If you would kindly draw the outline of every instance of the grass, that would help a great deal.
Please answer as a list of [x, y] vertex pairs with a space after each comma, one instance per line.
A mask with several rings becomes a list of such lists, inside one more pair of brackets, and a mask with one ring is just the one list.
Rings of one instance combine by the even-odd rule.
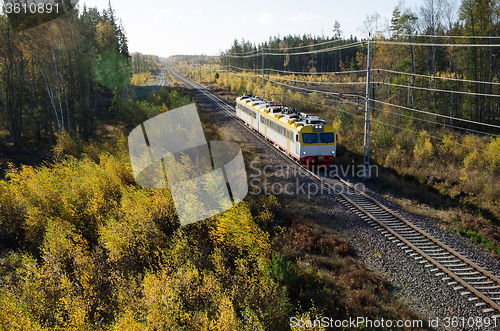
[[494, 252], [498, 255], [500, 255], [500, 246], [496, 245], [493, 241], [489, 240], [483, 236], [471, 230], [469, 230], [457, 229], [457, 233], [462, 236], [465, 237], [469, 238], [474, 242], [482, 245], [488, 250]]
[[[500, 245], [500, 230], [496, 216], [489, 210], [471, 202], [469, 196], [457, 197], [453, 188], [457, 186], [455, 182], [445, 181], [437, 177], [437, 182], [429, 182], [417, 176], [400, 173], [393, 169], [377, 164], [379, 176], [363, 182], [369, 187], [409, 212], [419, 216], [446, 231], [455, 232], [459, 230], [474, 231], [479, 233], [496, 246]], [[336, 162], [345, 166], [350, 165], [354, 159], [356, 164], [361, 163], [362, 156], [347, 150], [342, 146], [342, 155]], [[497, 249], [490, 245], [482, 245], [493, 256], [499, 256]], [[449, 169], [455, 169], [452, 165], [448, 165]]]

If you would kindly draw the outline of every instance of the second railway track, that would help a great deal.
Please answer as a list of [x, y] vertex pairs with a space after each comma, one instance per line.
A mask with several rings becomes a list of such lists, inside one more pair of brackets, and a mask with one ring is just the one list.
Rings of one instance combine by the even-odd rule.
[[[364, 218], [390, 242], [406, 252], [418, 263], [423, 264], [429, 273], [434, 273], [461, 295], [467, 298], [471, 305], [482, 309], [483, 313], [491, 313], [491, 318], [499, 320], [496, 325], [500, 325], [500, 279], [485, 268], [480, 266], [463, 255], [418, 227], [378, 201], [366, 194], [350, 183], [337, 176], [326, 178], [298, 165], [295, 160], [284, 153], [279, 153], [285, 160], [298, 166], [300, 170], [319, 182], [334, 195], [340, 198], [363, 214]], [[201, 86], [182, 77], [169, 68], [173, 75], [185, 84], [192, 87], [216, 104], [250, 132], [258, 139], [269, 145], [273, 145], [254, 130], [242, 122], [236, 115], [233, 107]]]

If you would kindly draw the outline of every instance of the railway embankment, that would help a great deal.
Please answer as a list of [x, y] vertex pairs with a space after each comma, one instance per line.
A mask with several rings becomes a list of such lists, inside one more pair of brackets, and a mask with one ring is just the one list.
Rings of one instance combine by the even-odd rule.
[[[400, 247], [387, 240], [387, 237], [372, 228], [361, 214], [337, 198], [333, 197], [320, 187], [311, 183], [310, 179], [304, 176], [291, 165], [284, 165], [276, 149], [260, 142], [220, 109], [206, 100], [199, 99], [202, 106], [209, 114], [226, 139], [238, 142], [245, 152], [245, 159], [249, 165], [249, 180], [251, 189], [260, 194], [273, 194], [286, 204], [289, 213], [297, 217], [320, 233], [331, 234], [344, 238], [353, 249], [355, 258], [369, 270], [388, 279], [392, 287], [392, 294], [420, 315], [430, 319], [465, 318], [473, 317], [484, 318], [491, 317], [491, 313], [484, 313], [484, 307], [475, 305], [445, 280], [431, 272]], [[407, 219], [434, 237], [452, 247], [474, 261], [496, 274], [500, 273], [499, 263], [482, 250], [477, 248], [464, 238], [444, 230], [433, 223], [412, 213], [406, 211], [367, 186], [365, 192]], [[308, 255], [309, 262], [304, 262], [321, 269], [321, 264], [324, 259]], [[345, 171], [344, 179], [352, 180]]]

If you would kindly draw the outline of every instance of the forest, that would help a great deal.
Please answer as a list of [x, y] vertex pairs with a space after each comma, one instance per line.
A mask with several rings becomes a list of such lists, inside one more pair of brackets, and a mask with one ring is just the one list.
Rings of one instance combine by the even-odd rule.
[[[370, 161], [388, 172], [386, 177], [374, 182], [380, 189], [387, 186], [398, 187], [401, 177], [426, 190], [422, 191], [399, 187], [401, 199], [436, 205], [437, 213], [453, 205], [454, 211], [439, 219], [439, 225], [466, 236], [487, 247], [492, 254], [500, 254], [500, 186], [498, 179], [500, 172], [500, 1], [468, 0], [456, 1], [424, 0], [420, 8], [412, 9], [401, 2], [395, 6], [390, 20], [385, 26], [378, 12], [368, 16], [361, 26], [364, 38], [344, 37], [339, 22], [334, 22], [330, 36], [275, 36], [259, 44], [244, 40], [236, 40], [217, 56], [173, 56], [168, 60], [176, 69], [194, 80], [219, 89], [220, 94], [231, 98], [246, 93], [273, 100], [322, 117], [337, 128], [345, 157], [339, 157], [339, 162], [352, 162], [348, 154], [362, 163], [366, 106], [370, 108]], [[368, 41], [370, 45], [370, 84], [367, 90], [368, 64]]]
[[[30, 165], [19, 161], [0, 164], [0, 330], [296, 330], [288, 322], [292, 316], [304, 321], [325, 315], [340, 319], [351, 316], [392, 319], [416, 319], [421, 317], [395, 298], [392, 287], [385, 278], [369, 272], [347, 240], [316, 228], [318, 216], [330, 219], [321, 206], [298, 197], [289, 200], [271, 195], [249, 196], [235, 208], [204, 221], [180, 227], [170, 191], [141, 188], [134, 182], [127, 146], [127, 132], [151, 117], [196, 101], [196, 95], [168, 77], [172, 85], [158, 89], [142, 86], [155, 77], [164, 60], [158, 56], [129, 52], [126, 31], [110, 4], [104, 11], [84, 6], [37, 28], [14, 31], [5, 14], [0, 17], [0, 156], [10, 150], [32, 153], [38, 148], [49, 148], [47, 160]], [[342, 153], [337, 162], [349, 163], [362, 157], [366, 104], [372, 111], [371, 161], [387, 171], [387, 179], [369, 182], [382, 188], [392, 185], [403, 192], [415, 182], [429, 188], [420, 198], [461, 207], [438, 226], [481, 243], [494, 256], [500, 256], [500, 104], [499, 47], [500, 29], [499, 1], [467, 0], [456, 3], [444, 0], [424, 0], [422, 7], [414, 11], [398, 3], [385, 31], [378, 14], [368, 15], [363, 27], [366, 37], [344, 37], [339, 22], [333, 22], [331, 36], [277, 36], [258, 44], [238, 39], [218, 56], [173, 56], [168, 60], [179, 72], [231, 99], [243, 92], [263, 96], [321, 116], [338, 130]], [[204, 107], [197, 104], [207, 140], [224, 140], [224, 134]], [[368, 32], [370, 36], [371, 85], [367, 96]], [[246, 158], [254, 156], [254, 150], [244, 150]], [[136, 98], [139, 90], [148, 96]], [[404, 175], [405, 188], [398, 184]]]
[[87, 139], [96, 133], [96, 119], [101, 111], [101, 102], [112, 99], [114, 90], [125, 88], [129, 83], [132, 76], [132, 70], [125, 31], [123, 26], [115, 16], [111, 3], [108, 9], [100, 13], [97, 8], [87, 8], [84, 4], [81, 12], [73, 10], [53, 21], [18, 33], [14, 31], [7, 17], [0, 15], [0, 97], [1, 104], [0, 123], [8, 133], [7, 139], [17, 148], [38, 145], [47, 143], [54, 144], [54, 135], [66, 132]]
[[[393, 297], [387, 279], [369, 272], [344, 239], [313, 229], [312, 216], [300, 212], [309, 201], [281, 201], [275, 196], [250, 196], [231, 210], [201, 222], [181, 227], [170, 191], [142, 188], [135, 183], [128, 153], [127, 134], [146, 120], [169, 110], [195, 102], [195, 93], [179, 86], [170, 75], [171, 86], [159, 88], [147, 84], [151, 78], [156, 79], [163, 60], [157, 56], [129, 52], [125, 30], [110, 4], [104, 11], [84, 6], [43, 25], [15, 30], [5, 15], [0, 15], [0, 194], [0, 330], [297, 330], [288, 323], [292, 315], [299, 321], [313, 319], [324, 312], [333, 318], [344, 318], [349, 314], [375, 317], [417, 319], [417, 315]], [[210, 117], [209, 110], [198, 107], [207, 140], [223, 140], [223, 133]], [[25, 162], [18, 156], [37, 154], [41, 149], [48, 150], [43, 161]]]
[[[500, 37], [499, 5], [497, 1], [462, 1], [458, 7], [456, 2], [443, 0], [426, 0], [418, 11], [414, 12], [401, 2], [395, 7], [389, 26], [380, 27], [380, 15], [376, 13], [367, 17], [362, 30], [371, 34], [371, 70], [373, 88], [370, 97], [375, 100], [388, 101], [397, 106], [428, 111], [435, 114], [450, 116], [445, 118], [433, 116], [429, 118], [440, 123], [475, 129], [482, 132], [499, 134], [500, 112], [499, 99], [500, 63], [498, 41]], [[296, 36], [272, 37], [267, 41], [257, 45], [245, 40], [236, 40], [226, 52], [220, 55], [218, 63], [223, 70], [227, 64], [236, 71], [249, 70], [261, 75], [263, 62], [260, 54], [264, 53], [264, 75], [274, 75], [279, 72], [294, 74], [322, 74], [343, 72], [347, 80], [355, 80], [361, 74], [366, 78], [366, 72], [355, 72], [367, 69], [367, 39], [359, 40], [355, 37], [343, 38], [339, 22], [334, 23], [332, 36]], [[496, 124], [497, 128], [479, 124], [461, 123], [453, 118], [472, 120], [481, 123]], [[364, 93], [365, 85], [358, 89], [341, 87], [352, 93]], [[372, 107], [384, 108], [375, 102]], [[319, 83], [317, 88], [324, 88]]]

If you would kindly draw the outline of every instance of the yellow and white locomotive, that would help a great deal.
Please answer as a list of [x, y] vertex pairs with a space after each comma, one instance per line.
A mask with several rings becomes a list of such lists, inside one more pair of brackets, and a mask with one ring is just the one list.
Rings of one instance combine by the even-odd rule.
[[271, 141], [281, 149], [285, 151], [306, 166], [323, 165], [328, 165], [335, 161], [337, 137], [332, 126], [327, 125], [325, 121], [316, 116], [297, 112], [294, 108], [286, 107], [280, 104], [249, 95], [242, 95], [236, 99], [236, 113], [238, 117], [262, 135]]

